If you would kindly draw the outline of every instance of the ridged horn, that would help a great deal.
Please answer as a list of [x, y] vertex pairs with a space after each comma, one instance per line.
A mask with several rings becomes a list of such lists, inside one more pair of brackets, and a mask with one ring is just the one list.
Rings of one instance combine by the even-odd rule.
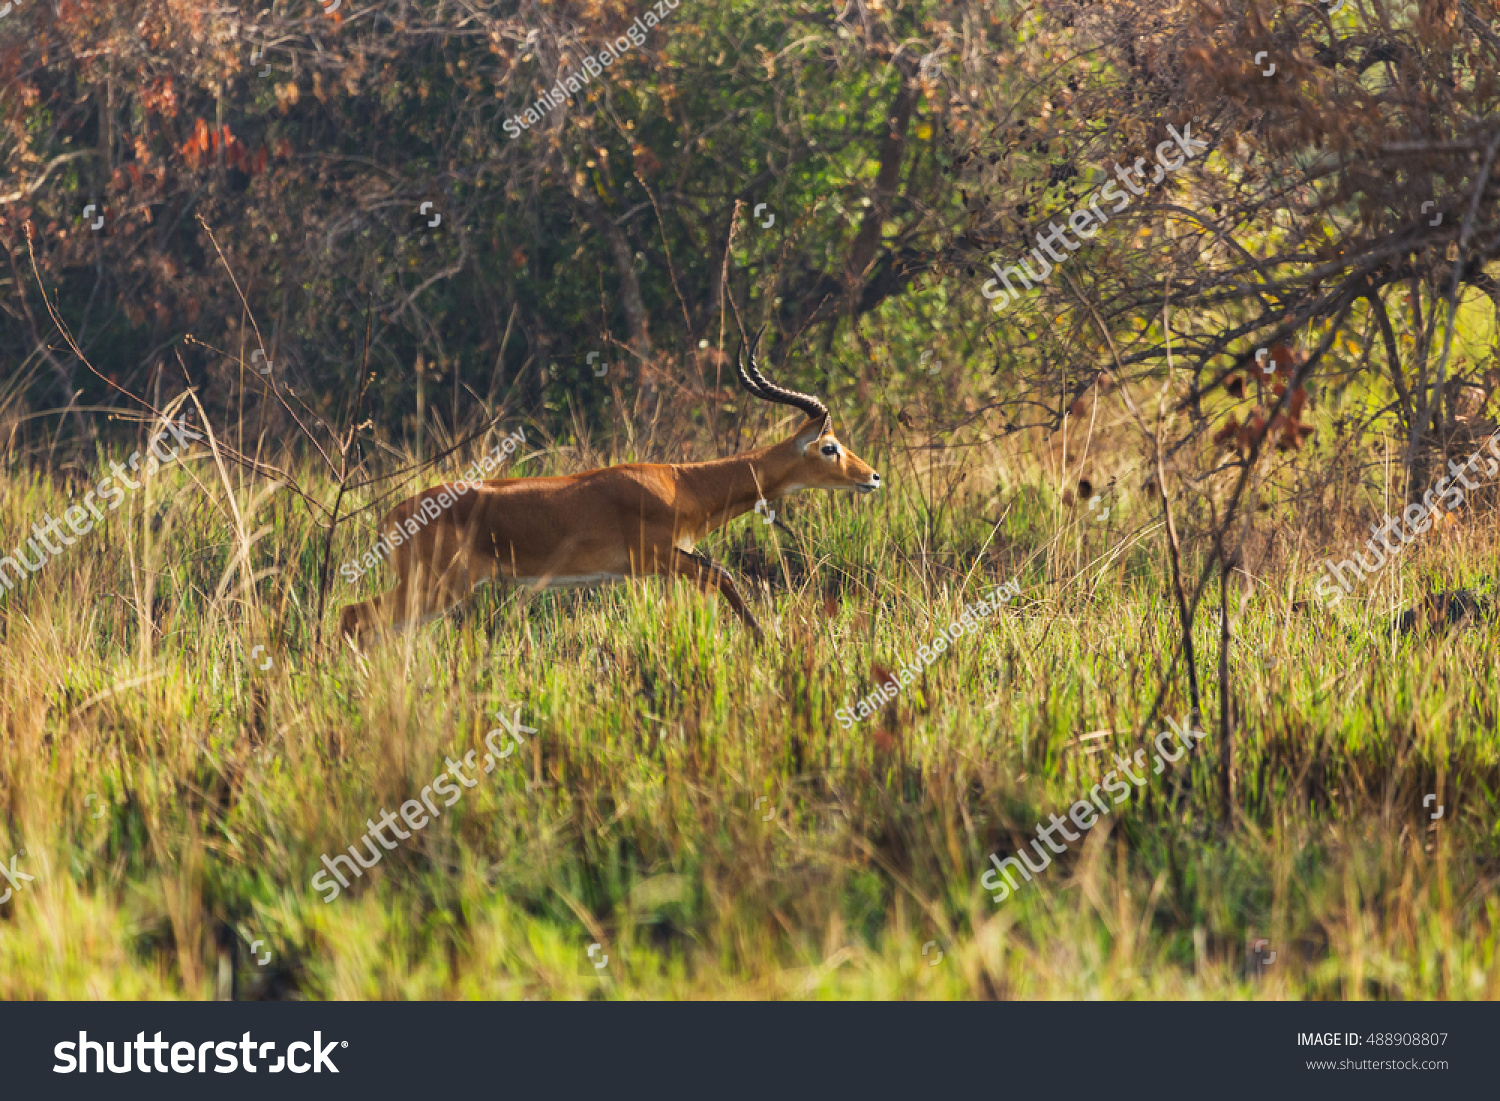
[[804, 411], [810, 418], [821, 419], [825, 433], [831, 426], [831, 417], [825, 405], [811, 395], [787, 389], [770, 382], [762, 375], [756, 363], [755, 356], [764, 327], [755, 334], [750, 346], [748, 367], [745, 358], [745, 349], [742, 343], [738, 358], [738, 374], [741, 385], [751, 395], [765, 401], [793, 406]]

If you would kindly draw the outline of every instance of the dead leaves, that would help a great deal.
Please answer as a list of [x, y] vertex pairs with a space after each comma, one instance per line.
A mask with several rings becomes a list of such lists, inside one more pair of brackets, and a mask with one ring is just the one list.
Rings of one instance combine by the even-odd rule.
[[1296, 450], [1316, 430], [1301, 420], [1309, 398], [1305, 385], [1297, 386], [1283, 410], [1280, 406], [1299, 365], [1305, 361], [1305, 353], [1279, 344], [1257, 356], [1257, 366], [1244, 375], [1234, 374], [1224, 380], [1224, 390], [1236, 399], [1244, 400], [1251, 385], [1258, 391], [1259, 401], [1242, 424], [1233, 413], [1212, 439], [1216, 445], [1231, 447], [1247, 455], [1259, 440], [1268, 439], [1277, 451]]

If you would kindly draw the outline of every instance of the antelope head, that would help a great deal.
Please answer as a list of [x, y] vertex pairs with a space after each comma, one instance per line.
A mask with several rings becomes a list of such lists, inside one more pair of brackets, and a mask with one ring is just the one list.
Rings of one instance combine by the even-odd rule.
[[779, 497], [800, 488], [851, 489], [867, 494], [881, 487], [880, 475], [834, 436], [829, 413], [825, 405], [812, 396], [784, 388], [770, 382], [761, 374], [755, 358], [760, 336], [759, 331], [751, 343], [748, 366], [742, 346], [738, 362], [738, 374], [741, 385], [752, 396], [769, 402], [793, 406], [807, 414], [807, 419], [794, 436], [771, 449], [779, 461], [774, 470], [767, 469], [768, 482], [762, 489], [768, 498]]

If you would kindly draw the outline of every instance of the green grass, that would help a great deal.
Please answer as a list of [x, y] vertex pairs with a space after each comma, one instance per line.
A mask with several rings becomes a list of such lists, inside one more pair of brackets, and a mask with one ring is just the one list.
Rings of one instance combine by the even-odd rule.
[[[1237, 806], [1226, 825], [1218, 801], [1217, 607], [1206, 598], [1196, 633], [1209, 735], [1195, 755], [1147, 785], [1003, 905], [979, 886], [991, 852], [1007, 853], [1098, 781], [1111, 754], [1133, 752], [1177, 634], [1157, 530], [1139, 539], [1123, 508], [1099, 525], [1002, 476], [997, 455], [973, 454], [962, 478], [891, 447], [872, 454], [890, 488], [866, 500], [800, 495], [787, 511], [795, 540], [747, 516], [704, 548], [738, 574], [771, 638], [758, 648], [722, 604], [652, 582], [583, 593], [479, 594], [465, 606], [360, 660], [328, 641], [341, 604], [371, 595], [338, 579], [336, 565], [368, 547], [370, 518], [338, 529], [323, 645], [314, 643], [320, 532], [289, 493], [233, 481], [243, 540], [211, 458], [172, 466], [0, 603], [0, 854], [37, 878], [0, 909], [0, 999], [281, 997], [307, 998], [1125, 998], [1129, 997], [1494, 998], [1499, 997], [1500, 709], [1489, 630], [1397, 643], [1383, 626], [1414, 577], [1480, 571], [1494, 531], [1437, 541], [1326, 618], [1291, 614], [1296, 558], [1234, 592]], [[321, 857], [354, 845], [383, 807], [393, 812], [482, 739], [515, 704], [536, 735], [330, 904], [309, 884]], [[978, 595], [1015, 576], [1023, 594], [942, 655], [877, 716], [844, 731], [833, 714], [875, 688], [874, 667], [898, 668]], [[72, 483], [16, 465], [0, 474], [0, 544], [67, 504]], [[1279, 955], [1261, 979], [1246, 977], [1247, 945], [1264, 936]], [[583, 465], [531, 452], [524, 474]], [[1185, 681], [1177, 676], [1162, 713], [1186, 713]], [[1420, 801], [1431, 791], [1446, 807], [1435, 825]], [[303, 480], [330, 501], [334, 490], [306, 467]], [[610, 960], [599, 973], [586, 956], [595, 941]], [[256, 939], [273, 953], [264, 968], [249, 957]]]

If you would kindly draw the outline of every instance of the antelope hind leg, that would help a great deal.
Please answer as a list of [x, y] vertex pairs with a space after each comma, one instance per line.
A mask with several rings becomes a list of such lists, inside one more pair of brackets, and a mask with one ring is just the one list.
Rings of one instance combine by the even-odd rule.
[[[457, 533], [438, 529], [426, 562], [419, 556], [397, 552], [394, 563], [399, 580], [394, 588], [362, 603], [345, 607], [341, 617], [341, 631], [358, 649], [365, 637], [379, 630], [397, 631], [420, 626], [437, 618], [469, 596], [478, 583], [493, 580], [498, 572], [496, 564], [477, 556], [459, 542]], [[430, 564], [432, 560], [443, 561], [443, 568], [436, 572]]]

